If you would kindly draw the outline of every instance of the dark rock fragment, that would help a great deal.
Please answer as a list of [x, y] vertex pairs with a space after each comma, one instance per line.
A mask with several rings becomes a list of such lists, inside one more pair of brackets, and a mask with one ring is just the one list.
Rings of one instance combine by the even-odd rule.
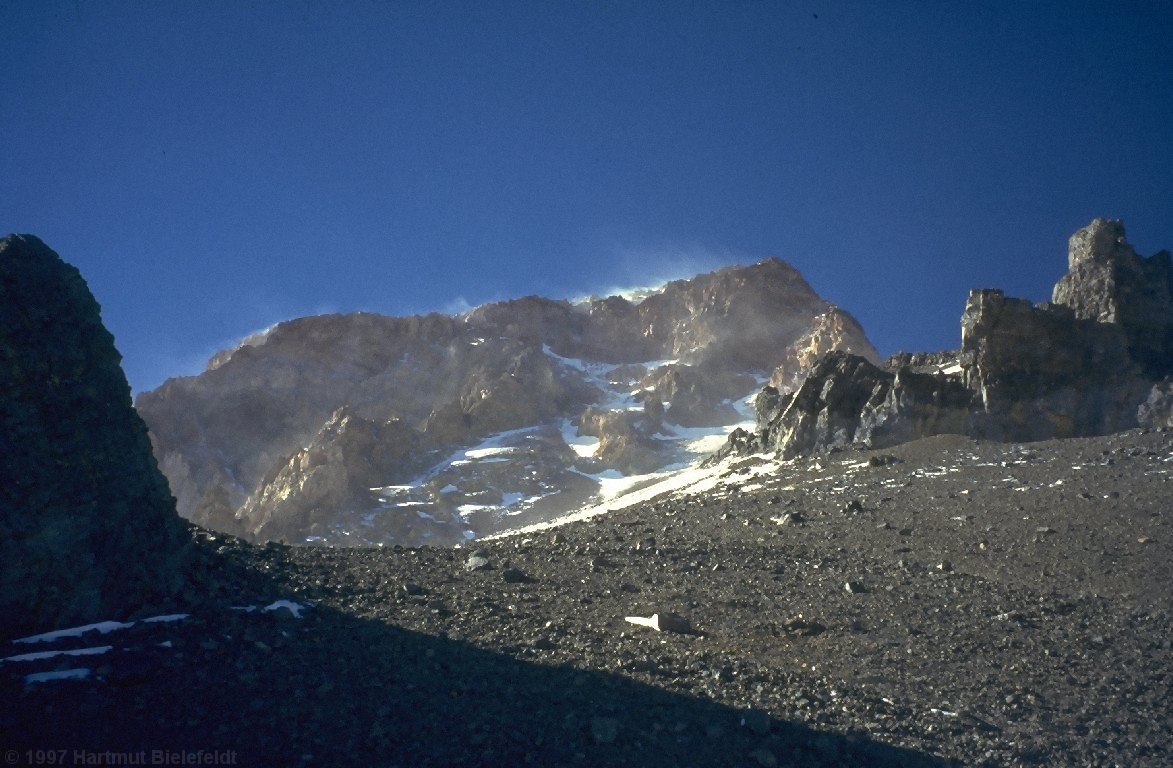
[[516, 568], [506, 568], [501, 573], [502, 579], [507, 583], [517, 584], [518, 583], [525, 583], [532, 580], [522, 571]]

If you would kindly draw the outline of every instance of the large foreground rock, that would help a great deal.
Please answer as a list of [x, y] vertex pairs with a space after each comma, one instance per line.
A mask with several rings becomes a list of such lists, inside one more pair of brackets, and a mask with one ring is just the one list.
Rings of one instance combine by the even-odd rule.
[[153, 456], [145, 425], [134, 411], [113, 339], [101, 322], [100, 309], [79, 272], [35, 237], [17, 234], [0, 240], [0, 541], [0, 634], [13, 635], [36, 629], [118, 617], [166, 600], [181, 589], [190, 538]]

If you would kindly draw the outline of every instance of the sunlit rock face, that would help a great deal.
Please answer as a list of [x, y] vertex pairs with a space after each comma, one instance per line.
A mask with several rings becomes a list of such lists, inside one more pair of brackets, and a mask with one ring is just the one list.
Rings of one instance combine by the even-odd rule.
[[[961, 321], [961, 346], [959, 351], [895, 355], [883, 370], [862, 358], [837, 351], [826, 354], [798, 382], [792, 394], [771, 385], [757, 397], [756, 433], [736, 435], [722, 451], [733, 454], [773, 449], [786, 457], [853, 444], [882, 447], [942, 432], [1017, 441], [1104, 434], [1141, 425], [1159, 427], [1170, 422], [1169, 376], [1173, 373], [1173, 343], [1169, 253], [1164, 251], [1147, 259], [1137, 256], [1125, 239], [1121, 222], [1097, 219], [1070, 237], [1068, 271], [1055, 286], [1053, 302], [1037, 305], [988, 289], [970, 293]], [[775, 375], [772, 383], [786, 380]]]
[[166, 604], [182, 590], [191, 541], [151, 452], [146, 428], [131, 406], [130, 393], [111, 334], [103, 327], [99, 308], [80, 273], [34, 236], [15, 235], [0, 239], [0, 529], [0, 634], [18, 635], [24, 631], [103, 620]]
[[[461, 540], [575, 508], [623, 478], [692, 460], [734, 425], [753, 417], [745, 401], [769, 377], [794, 382], [818, 358], [813, 352], [847, 348], [876, 362], [876, 354], [855, 319], [817, 296], [797, 271], [777, 258], [666, 284], [635, 299], [615, 296], [572, 303], [533, 296], [481, 306], [459, 316], [434, 315], [400, 318], [364, 313], [303, 318], [279, 324], [216, 356], [200, 376], [172, 379], [135, 403], [150, 427], [156, 453], [184, 515], [202, 524], [255, 538], [336, 543], [415, 543]], [[411, 449], [384, 453], [391, 458], [373, 470], [353, 466], [361, 452], [331, 452], [329, 446], [363, 423], [411, 430], [394, 438]], [[338, 412], [342, 409], [350, 427], [338, 429]], [[331, 457], [323, 464], [312, 464], [309, 454]]]
[[1129, 358], [1143, 369], [1149, 377], [1167, 375], [1173, 353], [1173, 274], [1168, 250], [1147, 258], [1139, 257], [1125, 239], [1124, 224], [1117, 220], [1095, 219], [1087, 226], [1073, 234], [1069, 242], [1069, 272], [1055, 285], [1052, 302], [1071, 308], [1076, 318], [1118, 327], [1127, 344]]
[[[265, 478], [242, 506], [236, 518], [244, 533], [259, 539], [295, 538], [303, 531], [313, 530], [324, 523], [328, 525], [340, 510], [363, 510], [376, 506], [373, 488], [407, 478], [413, 467], [412, 458], [420, 455], [421, 434], [398, 419], [377, 423], [358, 417], [345, 407], [334, 412], [307, 447], [296, 452], [285, 461], [274, 465], [275, 472]], [[420, 520], [403, 517], [399, 524], [418, 525]]]

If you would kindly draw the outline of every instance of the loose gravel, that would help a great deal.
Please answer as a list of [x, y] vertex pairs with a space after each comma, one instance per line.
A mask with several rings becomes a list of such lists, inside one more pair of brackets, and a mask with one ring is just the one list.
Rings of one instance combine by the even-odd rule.
[[[36, 764], [37, 750], [68, 750], [69, 759], [96, 754], [186, 750], [244, 766], [607, 765], [830, 766], [834, 765], [1163, 766], [1173, 764], [1170, 706], [1173, 432], [1132, 432], [1107, 437], [1012, 445], [941, 436], [880, 452], [848, 451], [791, 462], [776, 473], [703, 496], [663, 499], [549, 531], [449, 549], [343, 549], [256, 547], [216, 534], [198, 534], [209, 558], [188, 618], [0, 649], [0, 748], [18, 758], [12, 765]], [[27, 651], [101, 648], [107, 651], [7, 661]], [[86, 675], [34, 683], [29, 676], [84, 668]], [[281, 598], [294, 605], [261, 611]]]

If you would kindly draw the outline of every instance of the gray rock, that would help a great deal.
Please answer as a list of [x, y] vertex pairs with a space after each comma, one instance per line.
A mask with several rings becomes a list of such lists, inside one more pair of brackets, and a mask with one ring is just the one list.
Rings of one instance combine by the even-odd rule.
[[516, 568], [506, 568], [501, 572], [502, 579], [507, 583], [524, 583], [530, 580], [528, 576], [522, 571]]
[[1126, 342], [1129, 357], [1152, 377], [1168, 375], [1173, 353], [1173, 272], [1168, 251], [1163, 251], [1147, 259], [1140, 257], [1126, 240], [1123, 222], [1098, 218], [1071, 236], [1068, 250], [1069, 272], [1055, 285], [1052, 302], [1070, 307], [1077, 318], [1120, 327]]
[[486, 553], [482, 550], [477, 550], [469, 555], [464, 565], [465, 571], [477, 571], [487, 569], [491, 567], [491, 563]]
[[1162, 381], [1154, 384], [1146, 400], [1138, 407], [1137, 420], [1140, 426], [1149, 429], [1166, 429], [1173, 428], [1173, 377], [1167, 377]]

